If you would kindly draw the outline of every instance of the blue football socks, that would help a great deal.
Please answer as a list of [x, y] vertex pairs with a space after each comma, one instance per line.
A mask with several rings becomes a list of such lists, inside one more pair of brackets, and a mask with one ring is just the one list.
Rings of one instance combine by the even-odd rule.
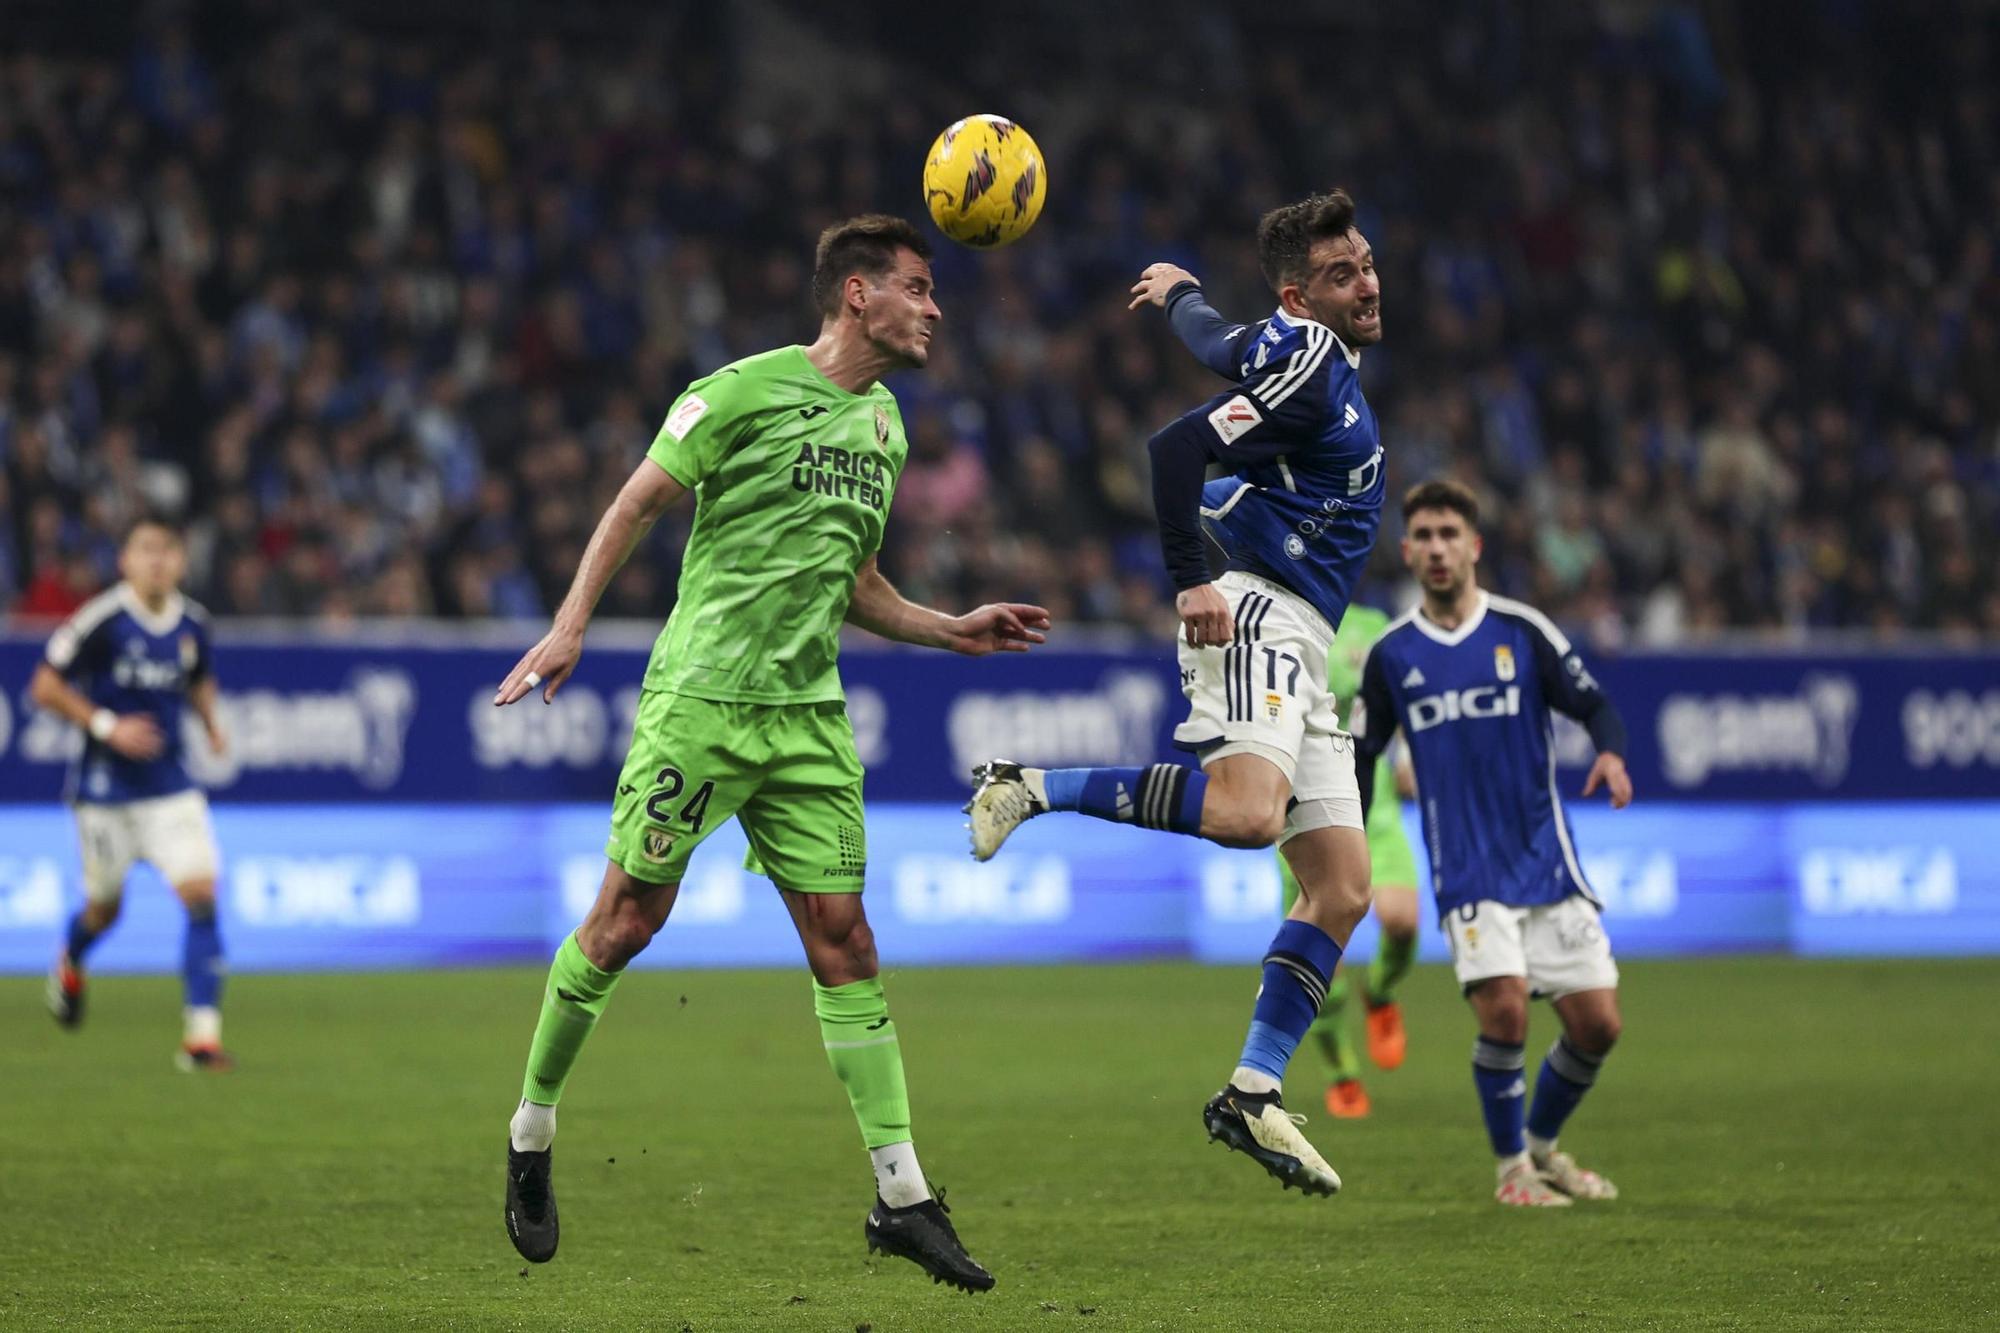
[[87, 953], [101, 936], [102, 932], [91, 929], [86, 920], [84, 909], [79, 909], [71, 919], [68, 926], [65, 947], [67, 955], [73, 965], [80, 967]]
[[1573, 1045], [1563, 1036], [1551, 1046], [1540, 1069], [1531, 1110], [1527, 1119], [1527, 1131], [1536, 1139], [1551, 1142], [1557, 1138], [1563, 1125], [1593, 1084], [1605, 1057], [1590, 1055]]
[[1045, 802], [1051, 810], [1073, 811], [1104, 820], [1193, 835], [1199, 834], [1201, 810], [1208, 780], [1205, 774], [1179, 764], [1162, 763], [1144, 767], [1070, 769], [1049, 769], [1042, 774]]
[[1524, 1044], [1500, 1042], [1481, 1036], [1474, 1042], [1473, 1073], [1493, 1151], [1500, 1158], [1516, 1157], [1525, 1151], [1524, 1132], [1524, 1114], [1526, 1098]]
[[212, 1008], [219, 1004], [222, 987], [223, 960], [219, 926], [214, 908], [198, 913], [190, 910], [184, 943], [183, 968], [185, 1004], [191, 1008]]
[[1296, 1047], [1317, 1017], [1343, 949], [1322, 930], [1308, 922], [1287, 919], [1281, 925], [1264, 960], [1263, 977], [1238, 1067], [1260, 1073], [1279, 1084]]

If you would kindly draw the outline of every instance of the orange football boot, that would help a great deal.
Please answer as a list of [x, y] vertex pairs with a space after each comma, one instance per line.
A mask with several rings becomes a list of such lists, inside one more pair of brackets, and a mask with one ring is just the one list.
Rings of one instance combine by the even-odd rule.
[[1390, 1001], [1378, 1005], [1370, 1004], [1367, 1009], [1365, 1026], [1370, 1059], [1382, 1070], [1395, 1070], [1405, 1061], [1407, 1038], [1399, 1003]]
[[1329, 1084], [1324, 1102], [1329, 1116], [1344, 1119], [1356, 1119], [1368, 1117], [1371, 1110], [1370, 1100], [1360, 1079], [1341, 1079]]

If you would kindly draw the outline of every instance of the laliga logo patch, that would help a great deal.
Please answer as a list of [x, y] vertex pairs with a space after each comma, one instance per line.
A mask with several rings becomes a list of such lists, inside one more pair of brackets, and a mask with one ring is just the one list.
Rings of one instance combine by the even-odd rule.
[[1262, 415], [1248, 397], [1240, 394], [1234, 396], [1211, 411], [1207, 418], [1224, 444], [1231, 444], [1261, 423]]
[[878, 405], [875, 409], [874, 414], [875, 433], [878, 446], [885, 445], [889, 434], [889, 421], [885, 409]]
[[665, 431], [677, 441], [684, 440], [688, 432], [708, 409], [710, 405], [698, 395], [689, 392], [676, 406], [665, 423]]
[[1497, 645], [1494, 650], [1494, 664], [1497, 677], [1503, 682], [1515, 680], [1516, 676], [1516, 665], [1511, 647], [1506, 645]]
[[641, 851], [645, 859], [656, 864], [664, 862], [671, 852], [675, 838], [671, 832], [662, 828], [649, 828], [644, 831]]

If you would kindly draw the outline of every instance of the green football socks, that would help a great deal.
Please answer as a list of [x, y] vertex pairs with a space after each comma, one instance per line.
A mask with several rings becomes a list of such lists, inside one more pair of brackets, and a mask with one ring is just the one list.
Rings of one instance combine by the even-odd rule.
[[1358, 1079], [1361, 1071], [1358, 1052], [1346, 1022], [1346, 1008], [1349, 992], [1346, 969], [1337, 971], [1328, 989], [1327, 997], [1310, 1032], [1337, 1081]]
[[866, 1147], [872, 1150], [911, 1140], [911, 1119], [904, 1072], [895, 1025], [889, 1018], [883, 987], [878, 977], [830, 987], [814, 982], [814, 1004], [829, 1062], [847, 1092]]
[[1366, 984], [1367, 998], [1375, 1004], [1385, 1004], [1393, 999], [1393, 989], [1409, 971], [1415, 955], [1417, 943], [1414, 935], [1400, 940], [1395, 939], [1385, 930], [1379, 936], [1377, 948], [1367, 970]]
[[550, 1106], [559, 1103], [569, 1072], [623, 972], [606, 972], [588, 961], [573, 933], [566, 938], [556, 954], [550, 970], [541, 1013], [531, 1045], [522, 1094], [527, 1102]]

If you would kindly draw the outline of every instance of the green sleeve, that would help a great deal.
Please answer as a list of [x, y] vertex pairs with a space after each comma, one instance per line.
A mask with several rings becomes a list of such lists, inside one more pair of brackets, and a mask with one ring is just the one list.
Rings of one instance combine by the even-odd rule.
[[706, 479], [734, 447], [748, 413], [749, 393], [745, 375], [733, 370], [724, 370], [689, 385], [670, 410], [646, 456], [691, 490]]
[[1369, 649], [1387, 627], [1390, 617], [1370, 607], [1353, 605], [1345, 612], [1328, 654], [1328, 690], [1342, 704], [1352, 699], [1359, 690], [1362, 667]]

